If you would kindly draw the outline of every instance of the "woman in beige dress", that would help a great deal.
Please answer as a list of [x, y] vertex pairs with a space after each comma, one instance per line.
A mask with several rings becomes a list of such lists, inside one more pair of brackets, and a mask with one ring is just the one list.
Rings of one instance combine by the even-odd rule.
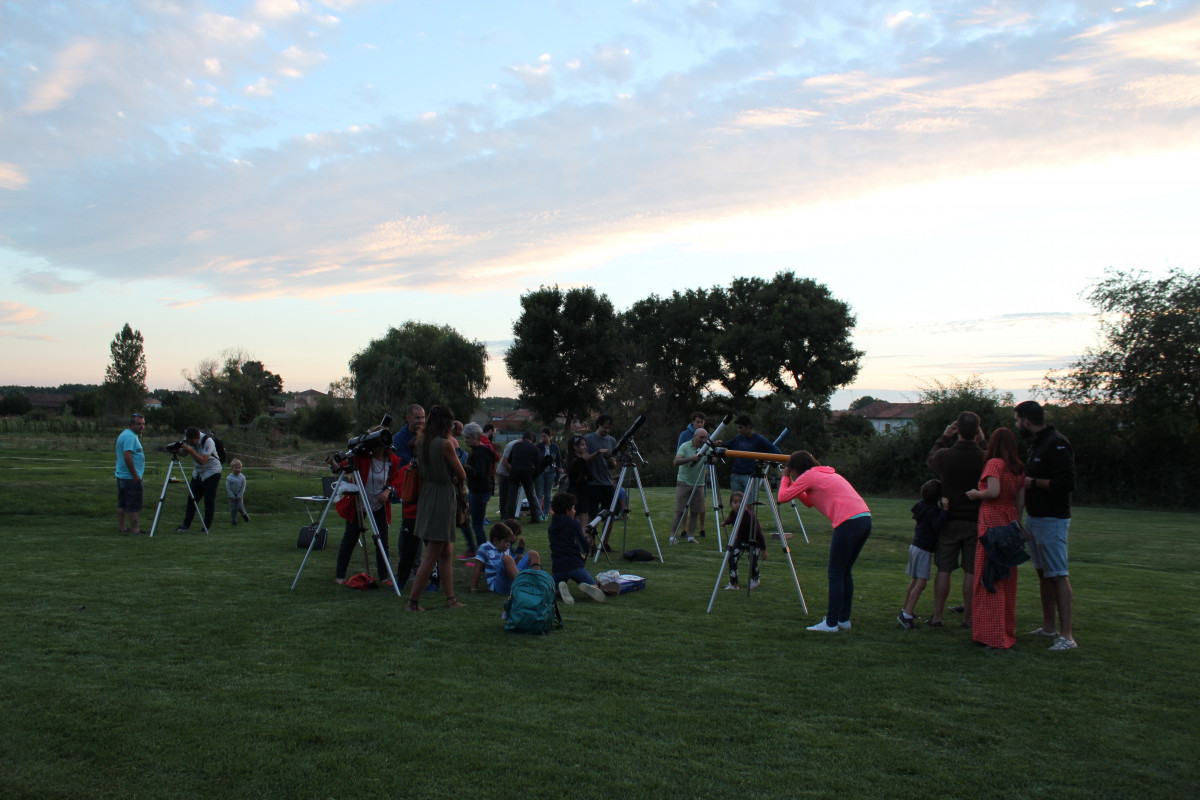
[[463, 485], [466, 476], [450, 436], [453, 413], [444, 405], [434, 405], [427, 413], [425, 424], [413, 445], [422, 487], [417, 505], [416, 535], [425, 542], [424, 556], [414, 579], [412, 591], [405, 608], [410, 611], [424, 611], [418, 603], [428, 584], [436, 563], [440, 582], [446, 593], [446, 606], [450, 608], [463, 606], [456, 598], [452, 573], [454, 540], [456, 532], [456, 503], [455, 484]]

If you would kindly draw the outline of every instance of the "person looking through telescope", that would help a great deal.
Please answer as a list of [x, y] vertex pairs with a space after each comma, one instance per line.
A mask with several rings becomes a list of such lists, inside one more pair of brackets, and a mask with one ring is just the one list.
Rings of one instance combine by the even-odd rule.
[[[350, 455], [350, 468], [358, 471], [363, 493], [363, 499], [373, 517], [380, 535], [376, 550], [377, 571], [382, 581], [388, 573], [388, 535], [391, 518], [392, 497], [399, 497], [401, 483], [400, 460], [389, 448], [387, 439], [377, 436], [368, 452], [356, 452]], [[369, 528], [359, 516], [357, 499], [355, 493], [347, 493], [337, 502], [337, 512], [346, 522], [336, 561], [335, 583], [347, 584], [346, 571], [361, 533]], [[402, 582], [407, 576], [396, 576]]]
[[827, 571], [828, 579], [828, 607], [825, 619], [806, 629], [810, 631], [833, 633], [851, 628], [850, 618], [854, 584], [851, 569], [871, 532], [872, 522], [870, 509], [850, 484], [830, 467], [822, 466], [809, 452], [801, 450], [792, 453], [784, 470], [778, 497], [781, 504], [798, 498], [806, 507], [814, 507], [831, 521], [833, 528]]
[[176, 528], [176, 532], [187, 532], [194, 518], [199, 497], [203, 496], [204, 504], [204, 515], [203, 520], [206, 530], [211, 530], [215, 511], [215, 502], [222, 466], [217, 454], [215, 441], [212, 436], [202, 434], [198, 427], [192, 426], [185, 429], [185, 441], [179, 449], [179, 453], [186, 453], [191, 456], [194, 462], [192, 475], [190, 483], [191, 493], [185, 504], [185, 516], [182, 524]]

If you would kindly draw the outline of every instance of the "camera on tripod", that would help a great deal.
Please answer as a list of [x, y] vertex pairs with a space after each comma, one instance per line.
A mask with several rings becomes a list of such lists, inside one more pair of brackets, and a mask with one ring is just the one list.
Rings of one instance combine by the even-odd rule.
[[173, 455], [177, 455], [181, 449], [187, 445], [186, 439], [164, 445], [163, 450]]
[[[379, 425], [349, 440], [346, 445], [345, 450], [347, 454], [355, 456], [368, 456], [378, 447], [393, 448], [393, 438], [388, 426], [392, 421], [394, 416], [390, 413], [386, 413]], [[332, 457], [339, 462], [344, 461], [347, 456], [339, 451]]]

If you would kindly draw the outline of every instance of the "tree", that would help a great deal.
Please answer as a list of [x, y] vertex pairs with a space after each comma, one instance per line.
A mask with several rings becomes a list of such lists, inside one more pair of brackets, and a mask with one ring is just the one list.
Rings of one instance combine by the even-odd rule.
[[110, 344], [111, 362], [105, 373], [104, 390], [114, 403], [119, 414], [123, 416], [143, 407], [147, 391], [145, 383], [147, 371], [142, 333], [133, 330], [127, 322]]
[[1120, 403], [1127, 411], [1129, 420], [1150, 421], [1173, 417], [1193, 430], [1200, 429], [1200, 274], [1174, 269], [1164, 278], [1154, 281], [1143, 271], [1124, 272], [1110, 269], [1091, 289], [1086, 298], [1100, 313], [1100, 346], [1086, 349], [1079, 361], [1072, 364], [1063, 375], [1047, 374], [1046, 383], [1050, 394], [1067, 401]]
[[723, 294], [725, 303], [715, 322], [717, 329], [714, 342], [723, 363], [721, 382], [737, 402], [746, 400], [754, 386], [764, 382], [779, 392], [785, 392], [797, 406], [825, 407], [834, 390], [851, 382], [857, 374], [863, 353], [853, 347], [850, 336], [856, 321], [847, 304], [833, 297], [828, 288], [809, 279], [799, 279], [789, 271], [777, 274], [769, 283], [759, 278], [736, 278], [727, 291], [714, 288], [713, 294]]
[[545, 422], [551, 424], [561, 412], [565, 417], [568, 431], [573, 420], [582, 419], [598, 407], [602, 393], [614, 382], [622, 365], [622, 330], [610, 300], [590, 287], [561, 290], [557, 286], [528, 292], [521, 299], [522, 312], [513, 327], [514, 341], [505, 356], [506, 370], [521, 390], [521, 400]]
[[672, 415], [685, 414], [700, 402], [705, 387], [721, 376], [720, 361], [714, 345], [712, 318], [713, 305], [710, 293], [694, 290], [682, 293], [675, 291], [668, 299], [654, 295], [636, 302], [622, 315], [627, 351], [626, 370], [643, 372], [648, 376], [655, 396], [663, 401]]
[[218, 417], [229, 425], [248, 423], [264, 411], [274, 395], [282, 391], [283, 379], [263, 367], [262, 362], [253, 359], [242, 350], [230, 350], [219, 354], [218, 358], [201, 361], [194, 372], [183, 371], [183, 376], [198, 394], [202, 402], [209, 406]]
[[0, 416], [19, 416], [29, 412], [33, 408], [32, 403], [26, 395], [22, 393], [8, 393], [0, 401]]
[[402, 413], [411, 402], [428, 406], [438, 403], [445, 404], [465, 420], [474, 412], [488, 383], [486, 372], [487, 351], [485, 343], [466, 339], [452, 327], [408, 321], [398, 328], [391, 327], [382, 339], [374, 340], [351, 358], [349, 364], [360, 410], [383, 408]]
[[849, 411], [856, 411], [865, 408], [879, 400], [869, 395], [865, 395], [852, 401], [849, 407]]

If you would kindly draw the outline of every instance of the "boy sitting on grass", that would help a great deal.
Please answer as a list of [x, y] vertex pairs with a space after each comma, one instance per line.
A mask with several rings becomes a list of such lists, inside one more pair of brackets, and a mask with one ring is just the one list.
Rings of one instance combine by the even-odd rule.
[[565, 604], [573, 604], [574, 600], [569, 591], [567, 580], [574, 580], [585, 594], [597, 602], [603, 602], [606, 596], [596, 585], [596, 581], [585, 568], [585, 557], [591, 548], [591, 543], [584, 533], [581, 525], [575, 517], [575, 495], [565, 492], [557, 492], [551, 500], [552, 518], [547, 531], [551, 551], [553, 580], [557, 583], [559, 596]]
[[489, 541], [478, 547], [476, 554], [470, 563], [473, 568], [470, 591], [474, 593], [478, 593], [481, 575], [485, 577], [487, 590], [501, 594], [508, 595], [513, 580], [520, 571], [530, 568], [541, 570], [540, 555], [535, 551], [531, 551], [520, 557], [520, 561], [514, 560], [513, 549], [518, 543], [518, 536], [505, 523], [496, 523], [490, 528]]

